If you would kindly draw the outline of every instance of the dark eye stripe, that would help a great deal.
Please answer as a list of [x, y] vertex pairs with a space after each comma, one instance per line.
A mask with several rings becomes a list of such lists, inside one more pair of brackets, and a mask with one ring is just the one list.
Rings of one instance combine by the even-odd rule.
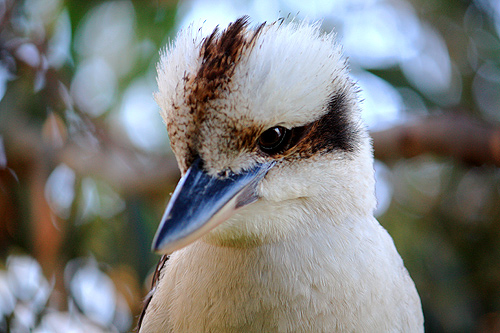
[[275, 149], [270, 153], [261, 148], [261, 151], [275, 158], [282, 157], [286, 159], [301, 158], [308, 158], [314, 155], [328, 153], [335, 150], [351, 153], [356, 151], [363, 131], [359, 124], [351, 121], [347, 116], [348, 108], [345, 95], [343, 94], [332, 95], [327, 104], [327, 113], [317, 120], [304, 126], [293, 128], [289, 130], [287, 136], [279, 146], [279, 149]]
[[363, 132], [362, 127], [356, 122], [351, 120], [348, 115], [349, 107], [345, 94], [341, 93], [332, 95], [326, 104], [327, 112], [323, 116], [314, 122], [309, 124], [304, 127], [303, 133], [296, 144], [296, 151], [302, 159], [318, 154], [328, 153], [335, 150], [351, 153], [356, 151]]

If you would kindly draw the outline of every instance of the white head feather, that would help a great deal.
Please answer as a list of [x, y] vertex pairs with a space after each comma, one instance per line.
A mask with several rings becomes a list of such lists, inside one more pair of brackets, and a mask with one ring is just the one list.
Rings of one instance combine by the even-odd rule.
[[[174, 46], [170, 46], [162, 56], [158, 68], [158, 91], [156, 98], [169, 131], [173, 148], [183, 174], [189, 166], [189, 155], [196, 154], [201, 156], [209, 173], [216, 174], [228, 169], [236, 172], [264, 159], [249, 146], [241, 150], [239, 131], [257, 127], [255, 143], [261, 131], [279, 125], [290, 129], [314, 123], [330, 112], [336, 112], [348, 128], [343, 128], [349, 148], [335, 147], [297, 156], [280, 156], [278, 165], [269, 172], [258, 188], [261, 201], [245, 209], [212, 232], [212, 236], [234, 239], [275, 239], [281, 235], [292, 236], [289, 230], [298, 230], [294, 199], [315, 209], [328, 209], [325, 213], [344, 221], [345, 215], [371, 216], [375, 205], [371, 142], [361, 121], [356, 87], [348, 76], [348, 69], [340, 47], [335, 41], [335, 33], [326, 34], [321, 32], [318, 24], [311, 25], [293, 22], [284, 25], [279, 21], [254, 30], [243, 23], [239, 32], [243, 41], [233, 62], [219, 92], [199, 109], [189, 100], [197, 84], [197, 76], [204, 62], [204, 44], [209, 37], [203, 37], [202, 32], [191, 27], [179, 33]], [[332, 110], [331, 101], [334, 97], [342, 98], [337, 107], [343, 110]], [[220, 34], [213, 34], [215, 40], [225, 39], [228, 29]], [[328, 141], [333, 138], [319, 136], [311, 139]], [[329, 200], [332, 204], [324, 205], [324, 200]], [[203, 121], [197, 120], [202, 113]]]

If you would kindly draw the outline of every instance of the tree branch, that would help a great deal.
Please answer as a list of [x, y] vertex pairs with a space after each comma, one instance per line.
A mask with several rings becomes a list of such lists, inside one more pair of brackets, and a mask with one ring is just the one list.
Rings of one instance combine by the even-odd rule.
[[444, 115], [425, 117], [412, 122], [372, 133], [375, 157], [383, 161], [411, 157], [426, 153], [431, 153], [439, 155], [452, 157], [459, 161], [475, 165], [492, 164], [500, 167], [500, 127], [480, 122], [464, 115]]

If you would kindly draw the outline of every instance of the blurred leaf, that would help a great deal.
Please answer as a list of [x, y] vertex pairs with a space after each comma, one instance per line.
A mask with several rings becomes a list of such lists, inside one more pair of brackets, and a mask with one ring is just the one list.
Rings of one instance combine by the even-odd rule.
[[115, 314], [116, 302], [116, 292], [112, 280], [106, 275], [100, 271], [95, 261], [90, 260], [85, 263], [79, 260], [68, 265], [68, 269], [72, 269], [73, 264], [78, 265], [75, 271], [69, 274], [70, 278], [69, 283], [69, 289], [74, 299], [78, 306], [85, 315], [105, 327], [110, 327]]
[[49, 64], [52, 68], [58, 69], [62, 67], [66, 62], [71, 61], [71, 50], [70, 52], [72, 38], [71, 23], [69, 13], [67, 9], [64, 9], [59, 16], [55, 24], [55, 30], [52, 36], [48, 42], [47, 51], [47, 56]]
[[34, 44], [30, 43], [23, 43], [16, 49], [15, 53], [16, 57], [30, 66], [34, 68], [38, 68], [42, 62], [40, 53], [36, 46]]

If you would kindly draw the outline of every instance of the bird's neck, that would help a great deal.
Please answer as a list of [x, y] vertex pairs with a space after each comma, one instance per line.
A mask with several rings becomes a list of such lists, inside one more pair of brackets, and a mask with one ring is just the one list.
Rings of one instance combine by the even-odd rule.
[[[413, 311], [419, 311], [418, 297], [389, 236], [373, 217], [366, 219], [357, 219], [341, 224], [328, 224], [321, 230], [313, 229], [297, 238], [290, 238], [246, 248], [219, 245], [200, 240], [171, 255], [171, 265], [167, 266], [162, 283], [158, 289], [157, 308], [177, 309], [174, 319], [183, 321], [175, 324], [186, 331], [198, 331], [212, 324], [212, 331], [223, 331], [238, 327], [240, 331], [249, 331], [257, 325], [264, 331], [327, 331], [339, 323], [345, 331], [410, 331], [408, 327], [414, 325]], [[281, 329], [275, 328], [279, 324], [286, 325]], [[202, 320], [210, 317], [210, 322]]]
[[259, 202], [244, 209], [202, 238], [203, 242], [216, 246], [224, 247], [249, 248], [272, 244], [283, 244], [289, 242], [293, 244], [322, 241], [321, 237], [315, 240], [316, 236], [330, 233], [335, 234], [335, 228], [353, 228], [354, 224], [373, 219], [372, 211], [354, 206], [344, 204], [337, 198], [326, 197], [319, 200], [313, 200], [309, 198], [300, 198], [277, 203]]

